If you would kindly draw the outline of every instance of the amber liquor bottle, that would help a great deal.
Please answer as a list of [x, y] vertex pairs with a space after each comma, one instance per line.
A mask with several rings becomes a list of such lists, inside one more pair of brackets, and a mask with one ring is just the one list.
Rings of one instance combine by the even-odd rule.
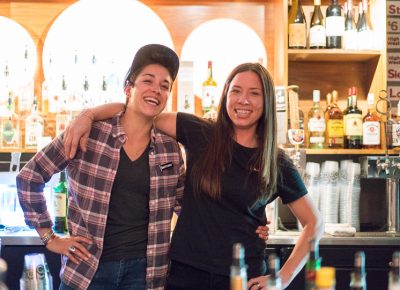
[[326, 138], [327, 148], [343, 148], [344, 144], [343, 116], [343, 114], [337, 104], [338, 97], [338, 93], [335, 89], [332, 94], [328, 93], [327, 96], [327, 105], [328, 103], [327, 109], [325, 113], [325, 117], [327, 125], [326, 132]]

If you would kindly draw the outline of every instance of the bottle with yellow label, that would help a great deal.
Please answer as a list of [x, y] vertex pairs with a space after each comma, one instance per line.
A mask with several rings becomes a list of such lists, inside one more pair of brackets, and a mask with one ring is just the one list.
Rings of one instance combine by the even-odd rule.
[[236, 243], [233, 245], [233, 249], [232, 262], [230, 272], [230, 290], [246, 290], [247, 288], [247, 267], [245, 264], [245, 251], [243, 247], [240, 243]]

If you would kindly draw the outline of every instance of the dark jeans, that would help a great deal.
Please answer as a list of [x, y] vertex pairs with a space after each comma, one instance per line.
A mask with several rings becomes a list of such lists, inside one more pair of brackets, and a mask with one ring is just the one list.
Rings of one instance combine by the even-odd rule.
[[175, 261], [171, 261], [171, 265], [169, 274], [167, 280], [167, 284], [165, 290], [230, 290], [230, 280], [229, 276], [220, 275], [201, 270], [185, 264]]
[[[88, 290], [146, 290], [146, 258], [139, 258], [137, 259], [106, 262], [101, 262], [89, 287]], [[61, 282], [59, 290], [72, 290], [74, 289]]]

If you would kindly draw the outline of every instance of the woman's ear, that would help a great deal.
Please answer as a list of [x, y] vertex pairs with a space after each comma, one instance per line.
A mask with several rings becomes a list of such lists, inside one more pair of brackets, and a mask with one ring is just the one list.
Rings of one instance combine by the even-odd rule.
[[128, 100], [129, 97], [130, 99], [131, 91], [131, 87], [130, 85], [126, 85], [124, 88], [124, 92]]

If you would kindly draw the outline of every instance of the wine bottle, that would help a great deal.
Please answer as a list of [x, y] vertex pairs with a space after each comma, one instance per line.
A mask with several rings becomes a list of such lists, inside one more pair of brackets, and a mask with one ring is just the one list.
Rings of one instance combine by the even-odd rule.
[[400, 290], [400, 253], [399, 251], [395, 251], [392, 256], [391, 269], [389, 273], [388, 280], [388, 290]]
[[356, 87], [350, 87], [349, 90], [349, 94], [350, 100], [348, 109], [346, 111], [346, 115], [344, 115], [344, 126], [345, 130], [344, 132], [345, 136], [344, 143], [344, 147], [348, 149], [362, 149], [362, 112], [357, 106], [357, 97], [356, 93], [357, 93]]
[[213, 101], [215, 103], [213, 104], [218, 104], [217, 95], [217, 84], [213, 77], [213, 72], [212, 61], [208, 61], [208, 75], [207, 79], [203, 82], [202, 87], [202, 104], [203, 114], [205, 114], [209, 111], [210, 111]]
[[367, 98], [368, 110], [367, 114], [363, 117], [363, 148], [368, 149], [380, 149], [381, 139], [381, 122], [380, 118], [377, 114], [374, 109], [374, 93], [369, 93]]
[[67, 189], [67, 184], [66, 180], [65, 171], [61, 171], [60, 176], [59, 183], [53, 188], [54, 214], [54, 225], [53, 230], [57, 233], [62, 233], [67, 232], [67, 194], [68, 196]]
[[355, 253], [354, 264], [354, 269], [352, 273], [351, 274], [350, 286], [350, 290], [366, 290], [367, 288], [366, 282], [365, 263], [365, 254], [363, 251], [359, 251]]
[[316, 275], [317, 271], [319, 271], [321, 267], [321, 259], [319, 256], [319, 250], [318, 243], [313, 239], [312, 238], [309, 242], [309, 249], [310, 253], [307, 261], [305, 267], [305, 289], [308, 290], [316, 290]]
[[324, 147], [325, 139], [325, 135], [326, 125], [324, 116], [324, 112], [320, 105], [320, 90], [313, 90], [313, 106], [310, 110], [308, 114], [308, 124], [309, 144], [309, 148], [316, 149], [321, 149]]
[[302, 49], [306, 48], [307, 44], [306, 42], [307, 36], [306, 29], [307, 31], [307, 26], [305, 17], [303, 9], [301, 3], [297, 0], [293, 0], [289, 15], [288, 23], [289, 41], [288, 39], [289, 44], [289, 48], [293, 48]]
[[247, 267], [245, 264], [245, 251], [243, 246], [239, 243], [235, 243], [233, 246], [232, 262], [230, 270], [230, 290], [246, 290], [247, 288]]
[[312, 14], [310, 25], [310, 48], [312, 49], [316, 49], [325, 48], [326, 46], [326, 34], [324, 18], [320, 8], [321, 0], [314, 0], [314, 10]]
[[343, 48], [346, 49], [357, 49], [357, 30], [353, 12], [353, 7], [352, 0], [347, 0], [349, 1], [345, 2], [344, 8], [345, 14], [345, 29], [343, 39]]
[[279, 274], [280, 266], [280, 261], [278, 256], [274, 253], [273, 253], [269, 255], [268, 260], [268, 271], [269, 275], [268, 276], [267, 285], [266, 289], [275, 290], [282, 290], [282, 283], [281, 278]]
[[363, 0], [363, 1], [359, 3], [359, 10], [360, 14], [359, 19], [357, 23], [357, 35], [358, 49], [371, 49], [372, 47], [372, 28], [370, 22], [368, 10], [368, 4], [366, 0]]
[[[343, 148], [344, 141], [343, 118], [343, 114], [337, 104], [338, 97], [338, 93], [335, 89], [332, 93], [327, 95], [327, 104], [330, 103], [325, 113], [325, 119], [327, 124], [326, 133], [326, 138], [327, 148]], [[332, 101], [328, 100], [328, 96], [331, 95]]]
[[342, 7], [338, 4], [338, 0], [331, 0], [331, 5], [327, 7], [326, 14], [326, 48], [342, 48], [342, 37], [344, 33], [344, 18], [342, 14]]

